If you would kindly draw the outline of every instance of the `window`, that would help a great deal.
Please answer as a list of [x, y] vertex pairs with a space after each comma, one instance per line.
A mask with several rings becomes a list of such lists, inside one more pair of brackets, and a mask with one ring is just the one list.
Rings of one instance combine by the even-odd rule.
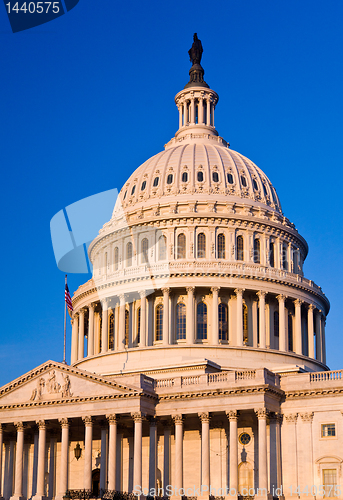
[[206, 238], [204, 233], [199, 233], [197, 239], [197, 257], [200, 258], [205, 258], [206, 256]]
[[123, 197], [123, 199], [124, 201], [127, 195], [127, 190], [126, 190]]
[[129, 311], [127, 310], [125, 310], [125, 346], [128, 346], [129, 344]]
[[138, 345], [140, 342], [140, 338], [141, 320], [141, 308], [139, 307], [137, 311], [137, 334], [136, 339]]
[[166, 260], [167, 255], [166, 254], [167, 247], [166, 236], [162, 235], [159, 239], [159, 260]]
[[187, 182], [188, 180], [188, 174], [187, 172], [183, 172], [182, 175], [182, 182]]
[[273, 200], [275, 205], [278, 205], [278, 201], [275, 189], [273, 188], [271, 189], [272, 193]]
[[284, 243], [282, 246], [282, 267], [284, 270], [288, 270], [288, 264], [287, 253], [288, 249], [286, 244]]
[[198, 171], [197, 176], [198, 183], [199, 182], [203, 182], [204, 178], [203, 172], [202, 171]]
[[219, 183], [219, 176], [217, 172], [213, 172], [212, 175], [213, 182], [217, 183], [218, 181]]
[[118, 270], [119, 262], [119, 251], [118, 247], [115, 247], [114, 254], [114, 268], [116, 272]]
[[248, 308], [246, 304], [243, 304], [243, 341], [244, 343], [248, 343]]
[[263, 180], [262, 184], [263, 190], [265, 197], [269, 196], [268, 195], [265, 183]]
[[322, 424], [321, 427], [321, 437], [335, 437], [336, 435], [335, 428], [335, 424], [333, 423], [329, 424]]
[[109, 350], [113, 350], [114, 348], [114, 314], [112, 313], [109, 318], [109, 337], [108, 346]]
[[247, 187], [247, 183], [246, 179], [242, 174], [241, 178], [241, 182], [243, 187]]
[[132, 244], [130, 241], [127, 245], [126, 250], [126, 264], [128, 267], [132, 266]]
[[289, 313], [288, 316], [288, 349], [289, 351], [293, 351], [293, 318], [291, 313]]
[[141, 259], [143, 264], [148, 263], [148, 248], [149, 246], [147, 237], [142, 240], [141, 247]]
[[185, 234], [182, 233], [178, 235], [177, 240], [177, 259], [182, 259], [186, 258], [186, 239]]
[[227, 179], [229, 184], [233, 184], [234, 183], [234, 179], [232, 173], [228, 173], [227, 175]]
[[238, 237], [237, 235], [237, 260], [239, 260], [243, 261], [244, 259], [244, 249], [243, 238], [240, 234]]
[[279, 337], [279, 313], [278, 311], [274, 311], [274, 335], [275, 337]]
[[253, 189], [256, 191], [258, 191], [258, 186], [256, 180], [257, 179], [253, 179], [252, 183], [253, 181]]
[[337, 498], [337, 492], [335, 492], [335, 486], [337, 486], [337, 470], [335, 469], [323, 469], [323, 480], [324, 498], [333, 497]]
[[226, 341], [228, 340], [228, 308], [226, 304], [221, 303], [218, 305], [218, 309], [219, 331], [219, 340]]
[[254, 263], [260, 263], [260, 241], [259, 239], [255, 239], [254, 242]]
[[155, 327], [155, 341], [159, 341], [163, 340], [163, 305], [158, 305], [156, 308]]
[[251, 439], [250, 435], [249, 434], [244, 432], [245, 433], [240, 434], [239, 438], [239, 442], [243, 445], [246, 445], [250, 443]]
[[221, 259], [225, 259], [225, 235], [221, 233], [221, 234], [218, 235], [218, 243], [217, 241], [218, 247], [218, 258]]
[[269, 259], [270, 265], [271, 267], [275, 267], [275, 247], [273, 242], [270, 242], [269, 249]]
[[185, 304], [181, 303], [179, 303], [178, 305], [177, 303], [176, 314], [176, 340], [182, 340], [186, 339], [186, 308]]
[[132, 196], [135, 192], [136, 185], [135, 184], [132, 188], [131, 193]]
[[170, 174], [167, 176], [167, 184], [171, 184], [173, 181], [173, 176], [174, 175]]
[[154, 181], [153, 182], [153, 187], [157, 187], [159, 183], [159, 177], [155, 177]]
[[141, 189], [142, 191], [145, 190], [146, 186], [146, 181], [143, 181], [142, 186], [141, 184]]
[[205, 303], [204, 302], [200, 302], [197, 306], [197, 338], [198, 340], [202, 340], [207, 339], [207, 307]]

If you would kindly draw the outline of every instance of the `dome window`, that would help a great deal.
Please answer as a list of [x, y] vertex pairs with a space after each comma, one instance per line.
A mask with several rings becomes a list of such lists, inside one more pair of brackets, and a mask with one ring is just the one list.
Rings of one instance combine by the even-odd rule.
[[267, 197], [268, 195], [266, 187], [265, 182], [262, 182], [263, 190], [265, 196]]
[[203, 182], [204, 178], [203, 172], [201, 171], [200, 170], [197, 174], [197, 178], [198, 182]]
[[243, 187], [247, 187], [247, 183], [246, 179], [242, 174], [241, 178], [241, 182]]
[[227, 179], [229, 184], [233, 184], [234, 182], [233, 176], [232, 173], [228, 173], [227, 175]]
[[217, 182], [215, 183], [219, 182], [219, 176], [217, 172], [213, 172], [212, 175], [213, 182]]
[[131, 193], [132, 196], [135, 192], [136, 185], [135, 184], [132, 188]]
[[253, 179], [253, 187], [255, 191], [258, 191], [258, 187], [256, 179]]
[[187, 172], [183, 172], [182, 175], [182, 182], [187, 182], [188, 180], [188, 174]]
[[123, 199], [124, 201], [127, 195], [127, 190], [126, 190], [123, 197]]
[[154, 181], [153, 182], [153, 187], [157, 187], [159, 183], [159, 177], [155, 177]]
[[141, 191], [145, 190], [146, 186], [146, 181], [143, 181], [142, 185], [141, 186]]
[[173, 176], [172, 174], [168, 174], [167, 179], [167, 184], [172, 184], [173, 180]]

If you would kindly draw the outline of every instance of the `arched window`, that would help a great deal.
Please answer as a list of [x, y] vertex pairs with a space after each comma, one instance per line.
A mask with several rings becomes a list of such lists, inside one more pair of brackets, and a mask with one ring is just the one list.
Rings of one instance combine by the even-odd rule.
[[154, 181], [153, 182], [153, 187], [157, 187], [159, 183], [159, 177], [155, 177]]
[[132, 188], [131, 193], [132, 196], [135, 192], [136, 185], [135, 184]]
[[173, 180], [173, 176], [172, 174], [168, 174], [167, 179], [167, 184], [172, 184]]
[[132, 265], [132, 255], [133, 249], [132, 244], [130, 241], [127, 245], [126, 250], [126, 263], [127, 267], [133, 266]]
[[202, 340], [207, 339], [207, 306], [204, 302], [200, 302], [197, 306], [197, 339]]
[[114, 315], [112, 312], [109, 318], [109, 335], [108, 346], [109, 350], [113, 350], [114, 348]]
[[243, 187], [247, 187], [247, 183], [246, 179], [242, 174], [241, 177], [241, 182]]
[[182, 182], [187, 182], [188, 180], [188, 174], [187, 172], [183, 172], [182, 175]]
[[148, 240], [149, 239], [145, 238], [142, 240], [141, 247], [141, 260], [143, 264], [148, 263]]
[[159, 341], [163, 340], [163, 305], [158, 305], [156, 308], [155, 327], [155, 341]]
[[243, 307], [243, 341], [244, 343], [248, 343], [248, 308], [246, 304], [244, 302]]
[[226, 304], [221, 303], [218, 305], [218, 309], [219, 331], [219, 340], [226, 341], [228, 340], [228, 308]]
[[116, 272], [118, 270], [119, 262], [119, 251], [118, 247], [115, 247], [114, 254], [114, 268]]
[[142, 183], [141, 187], [141, 191], [145, 190], [146, 186], [146, 182], [145, 179]]
[[197, 257], [200, 258], [205, 258], [206, 256], [206, 238], [204, 233], [199, 233], [197, 237]]
[[279, 313], [278, 311], [274, 311], [274, 335], [275, 337], [279, 337]]
[[262, 182], [263, 191], [265, 196], [266, 198], [268, 195], [265, 182], [263, 180]]
[[123, 199], [124, 201], [127, 195], [127, 190], [126, 190], [123, 197]]
[[293, 317], [291, 313], [289, 311], [288, 316], [288, 349], [289, 351], [293, 351]]
[[254, 263], [260, 263], [260, 241], [257, 237], [254, 241]]
[[137, 344], [141, 343], [140, 342], [140, 338], [141, 322], [141, 308], [139, 307], [137, 311], [137, 323], [136, 340]]
[[218, 235], [218, 242], [217, 240], [218, 248], [218, 258], [221, 259], [225, 259], [225, 235], [221, 233], [221, 234]]
[[217, 172], [213, 172], [212, 175], [213, 182], [218, 183], [219, 181], [219, 174]]
[[233, 184], [234, 182], [233, 174], [229, 172], [227, 175], [227, 179], [229, 184]]
[[176, 309], [176, 340], [182, 340], [186, 339], [186, 308], [185, 304], [181, 303], [178, 303]]
[[127, 310], [125, 310], [125, 346], [128, 346], [129, 344], [129, 311]]
[[162, 235], [159, 239], [159, 261], [166, 260], [167, 256], [166, 253], [167, 247], [167, 243], [166, 236]]
[[198, 171], [197, 176], [198, 183], [199, 182], [203, 182], [204, 178], [203, 172], [202, 171]]
[[284, 270], [288, 270], [288, 266], [287, 251], [288, 249], [286, 244], [284, 243], [282, 246], [282, 267]]
[[270, 242], [269, 249], [269, 259], [270, 265], [271, 267], [275, 267], [275, 246], [273, 242]]
[[177, 259], [185, 259], [186, 257], [186, 238], [184, 233], [182, 233], [178, 235], [177, 240]]
[[253, 178], [253, 182], [252, 180], [253, 184], [253, 187], [255, 191], [258, 191], [258, 185], [256, 179]]
[[293, 253], [293, 272], [297, 274], [298, 274], [299, 270], [299, 249], [295, 249]]
[[237, 260], [239, 260], [243, 261], [244, 259], [244, 249], [243, 236], [239, 235], [240, 236], [237, 236], [236, 244], [237, 246]]

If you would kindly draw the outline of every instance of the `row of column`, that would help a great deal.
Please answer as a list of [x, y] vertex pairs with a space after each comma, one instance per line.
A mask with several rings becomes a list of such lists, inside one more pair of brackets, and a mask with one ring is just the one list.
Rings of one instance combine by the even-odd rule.
[[[198, 98], [192, 97], [189, 99], [184, 99], [184, 101], [178, 105], [179, 115], [179, 128], [188, 125], [196, 125], [194, 124], [214, 126], [214, 115], [215, 103], [211, 100], [210, 95], [206, 97], [200, 97]], [[207, 106], [205, 111], [204, 103]], [[198, 113], [196, 113], [196, 108], [198, 108]]]
[[[321, 310], [316, 309], [313, 304], [307, 304], [307, 331], [308, 357], [326, 363], [325, 350], [325, 318]], [[72, 341], [71, 364], [84, 357], [84, 340], [85, 308], [74, 314], [72, 322]], [[122, 351], [126, 348], [125, 331], [125, 312], [126, 308], [125, 295], [119, 295], [119, 304], [113, 310], [115, 321], [114, 331], [118, 338], [116, 350]], [[194, 298], [195, 287], [186, 287], [187, 293], [186, 344], [193, 344], [196, 337]], [[303, 335], [302, 308], [303, 301], [299, 299], [293, 299], [295, 311], [294, 326], [294, 344], [293, 351], [298, 354], [304, 354]], [[281, 294], [276, 297], [279, 304], [279, 351], [288, 351], [288, 332], [287, 313], [285, 306], [286, 296]], [[259, 342], [253, 347], [267, 348], [266, 298], [267, 292], [258, 290], [259, 322]], [[243, 319], [243, 297], [245, 289], [236, 288], [235, 292], [236, 296], [236, 346], [245, 346]], [[218, 311], [220, 287], [212, 287], [212, 329], [210, 341], [212, 345], [219, 345], [219, 324]], [[140, 324], [139, 347], [145, 347], [148, 343], [147, 319], [148, 313], [147, 298], [144, 290], [140, 294]], [[101, 352], [107, 352], [109, 348], [109, 324], [108, 320], [110, 299], [101, 300], [102, 310], [101, 344]], [[86, 356], [91, 356], [98, 353], [95, 347], [95, 303], [91, 303], [88, 309], [88, 339]], [[166, 319], [163, 323], [163, 344], [168, 345], [171, 341], [169, 317], [170, 288], [163, 288], [163, 315]], [[148, 319], [155, 326], [155, 318]], [[231, 338], [229, 344], [234, 345]]]
[[[106, 428], [102, 428], [101, 439], [100, 489], [118, 490], [121, 486], [116, 484], [117, 442], [117, 415], [107, 415], [108, 427], [108, 453], [106, 461]], [[268, 488], [267, 451], [267, 421], [268, 413], [266, 408], [255, 410], [258, 420], [258, 484], [260, 488]], [[231, 410], [226, 412], [229, 423], [229, 462], [230, 466], [229, 485], [230, 489], [238, 490], [238, 431], [237, 426], [238, 410]], [[56, 499], [62, 500], [68, 489], [69, 424], [69, 420], [64, 418], [59, 420], [61, 427], [61, 446], [60, 471], [56, 476], [58, 481]], [[208, 412], [198, 413], [201, 421], [201, 484], [209, 487], [211, 483], [210, 462], [210, 416]], [[175, 467], [174, 482], [176, 491], [181, 491], [184, 485], [183, 458], [183, 415], [173, 415], [175, 430]], [[132, 414], [134, 425], [133, 485], [142, 487], [142, 432], [143, 416], [140, 412]], [[23, 478], [24, 422], [15, 423], [17, 431], [17, 441], [15, 459], [14, 491], [11, 500], [17, 500], [23, 498]], [[45, 465], [46, 421], [38, 421], [39, 434], [38, 443], [37, 488], [33, 500], [43, 500], [45, 496]], [[93, 420], [91, 416], [83, 417], [85, 428], [84, 472], [83, 488], [87, 490], [92, 490], [92, 456]], [[157, 422], [155, 418], [150, 418], [149, 489], [156, 488], [157, 454]], [[164, 440], [165, 452], [163, 486], [171, 484], [169, 460], [171, 428], [168, 424], [164, 429]], [[0, 426], [0, 444], [2, 449], [2, 430]], [[279, 429], [275, 436], [280, 439]]]

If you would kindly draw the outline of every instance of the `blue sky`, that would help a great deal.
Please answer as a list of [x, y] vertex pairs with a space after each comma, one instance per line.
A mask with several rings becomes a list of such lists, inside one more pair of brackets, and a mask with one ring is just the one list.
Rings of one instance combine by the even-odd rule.
[[[232, 148], [247, 156], [266, 172], [277, 190], [285, 213], [309, 243], [310, 250], [305, 265], [305, 276], [320, 284], [332, 303], [327, 322], [327, 362], [332, 369], [343, 368], [342, 355], [343, 342], [341, 324], [343, 268], [342, 264], [343, 242], [341, 215], [343, 176], [342, 169], [343, 3], [337, 1], [221, 0], [211, 4], [205, 1], [119, 2], [112, 0], [81, 0], [71, 12], [50, 23], [16, 34], [11, 33], [5, 7], [0, 7], [0, 30], [1, 52], [0, 155], [2, 182], [1, 208], [3, 233], [1, 249], [2, 287], [0, 345], [0, 386], [49, 359], [62, 361], [63, 348], [64, 274], [56, 268], [50, 237], [49, 222], [55, 213], [77, 200], [111, 188], [120, 188], [132, 172], [149, 157], [160, 151], [178, 128], [178, 116], [173, 97], [188, 81], [189, 61], [187, 52], [191, 45], [193, 32], [197, 32], [204, 46], [203, 63], [206, 81], [221, 96], [216, 111], [216, 127]], [[88, 279], [89, 275], [69, 275], [70, 290]]]

